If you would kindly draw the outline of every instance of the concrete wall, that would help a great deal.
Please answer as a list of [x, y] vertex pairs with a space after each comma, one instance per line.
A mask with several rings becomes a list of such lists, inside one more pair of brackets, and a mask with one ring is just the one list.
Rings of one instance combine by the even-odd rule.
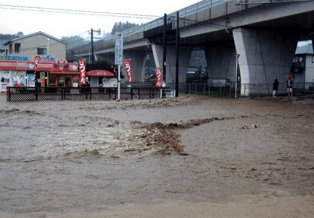
[[235, 74], [236, 68], [235, 64], [236, 60], [236, 52], [234, 47], [216, 46], [205, 47], [205, 52], [208, 70], [209, 72], [209, 78], [212, 79], [223, 79], [227, 78], [233, 81], [235, 81], [236, 77]]
[[[261, 30], [239, 28], [234, 30], [233, 33], [237, 54], [239, 54], [239, 63], [241, 75], [241, 80], [242, 84], [248, 83], [261, 84], [266, 84], [265, 94], [270, 94], [272, 90], [272, 83], [276, 77], [280, 83], [284, 83], [286, 79], [286, 75], [290, 73], [293, 58], [299, 37], [299, 33]], [[246, 91], [242, 90], [241, 95], [248, 95], [253, 94]]]
[[314, 67], [313, 58], [314, 56], [312, 55], [307, 55], [306, 58], [305, 63], [306, 61], [305, 72], [305, 82], [307, 82], [314, 83]]
[[[167, 48], [166, 70], [166, 81], [167, 85], [175, 83], [176, 77], [176, 48], [177, 47], [168, 45]], [[192, 46], [180, 46], [179, 59], [179, 82], [182, 83], [186, 82], [186, 75], [188, 68], [189, 63], [193, 48]], [[154, 45], [152, 46], [153, 54], [156, 66], [158, 66], [162, 67], [163, 57], [163, 46], [159, 45]]]
[[[131, 61], [132, 80], [132, 82], [144, 82], [144, 69], [147, 59], [147, 57], [146, 52], [134, 51], [124, 51], [123, 55], [123, 59], [130, 59]], [[124, 66], [122, 72], [123, 70], [124, 77], [125, 75], [124, 81], [128, 81], [127, 75]]]

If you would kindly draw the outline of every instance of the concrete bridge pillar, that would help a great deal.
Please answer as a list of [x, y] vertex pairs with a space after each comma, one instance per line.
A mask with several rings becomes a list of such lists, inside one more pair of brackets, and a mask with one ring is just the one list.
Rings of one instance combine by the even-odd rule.
[[[173, 87], [175, 83], [176, 75], [176, 47], [172, 45], [167, 45], [167, 49], [166, 68], [166, 80], [167, 86]], [[179, 83], [185, 83], [186, 81], [186, 75], [192, 51], [193, 51], [193, 47], [191, 46], [180, 46], [179, 59]], [[162, 67], [163, 57], [163, 46], [161, 45], [157, 45], [153, 44], [152, 47], [153, 54], [156, 66], [158, 66]]]
[[[132, 80], [132, 84], [134, 82], [144, 82], [144, 68], [147, 60], [147, 56], [146, 52], [136, 51], [124, 51], [123, 54], [123, 59], [130, 59], [131, 61]], [[127, 75], [123, 65], [123, 69], [122, 71], [125, 77], [124, 81], [128, 81]]]
[[207, 64], [209, 75], [209, 79], [229, 79], [234, 82], [236, 80], [235, 71], [236, 52], [234, 46], [209, 46], [205, 48], [205, 53]]
[[95, 61], [105, 61], [111, 64], [114, 64], [114, 53], [106, 53], [104, 54], [95, 54]]
[[241, 95], [247, 95], [259, 93], [270, 94], [272, 90], [272, 84], [275, 78], [277, 78], [280, 84], [285, 84], [286, 79], [286, 75], [290, 73], [292, 62], [299, 37], [299, 33], [265, 30], [261, 30], [240, 28], [232, 30], [237, 54], [239, 54], [239, 65], [241, 77]]

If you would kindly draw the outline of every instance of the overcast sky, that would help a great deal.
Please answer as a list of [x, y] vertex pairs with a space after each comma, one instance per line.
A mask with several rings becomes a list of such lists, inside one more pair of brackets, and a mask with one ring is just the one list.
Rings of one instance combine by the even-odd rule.
[[[14, 34], [20, 31], [25, 35], [36, 32], [41, 31], [53, 36], [60, 38], [63, 36], [78, 35], [91, 29], [97, 29], [101, 28], [101, 31], [110, 32], [115, 22], [123, 21], [122, 22], [128, 21], [134, 23], [145, 23], [151, 20], [112, 17], [94, 16], [38, 12], [15, 10], [0, 9], [0, 16], [1, 20], [0, 25], [0, 34]], [[83, 1], [63, 0], [43, 1], [45, 0], [0, 0], [0, 5], [12, 5], [38, 7], [68, 9], [74, 10], [95, 11], [134, 14], [154, 15], [162, 17], [164, 13], [171, 13], [200, 1], [201, 0], [112, 0], [108, 1], [90, 0]], [[81, 35], [83, 37], [88, 37], [88, 33]]]

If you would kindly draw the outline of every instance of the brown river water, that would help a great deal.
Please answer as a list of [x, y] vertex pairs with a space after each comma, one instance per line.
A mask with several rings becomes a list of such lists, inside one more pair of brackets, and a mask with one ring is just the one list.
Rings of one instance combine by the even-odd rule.
[[0, 217], [262, 217], [314, 217], [314, 108], [313, 99], [282, 98], [229, 99], [198, 96], [182, 96], [178, 98], [166, 99], [122, 101], [82, 101], [6, 102], [4, 94], [0, 96], [0, 130], [1, 134], [0, 151]]

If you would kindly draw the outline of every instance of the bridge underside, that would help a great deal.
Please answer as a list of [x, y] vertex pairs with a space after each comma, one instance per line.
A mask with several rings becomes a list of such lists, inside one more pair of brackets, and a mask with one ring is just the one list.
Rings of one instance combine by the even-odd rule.
[[[230, 7], [231, 12], [225, 12], [232, 3], [229, 2], [222, 5], [215, 7], [215, 14], [222, 13], [223, 15], [212, 18], [214, 10], [210, 11], [206, 10], [202, 11], [202, 16], [207, 18], [199, 22], [197, 13], [189, 18], [182, 18], [180, 25], [179, 82], [185, 82], [188, 65], [193, 48], [202, 48], [205, 53], [210, 79], [229, 79], [234, 82], [236, 81], [236, 69], [239, 69], [242, 84], [265, 84], [265, 94], [270, 93], [273, 81], [276, 77], [282, 85], [285, 83], [286, 75], [290, 73], [293, 58], [298, 40], [314, 40], [314, 7], [313, 2], [279, 4], [266, 4], [239, 11], [234, 10], [236, 6]], [[124, 59], [131, 59], [131, 63], [133, 74], [133, 82], [144, 82], [144, 68], [146, 61], [146, 56], [147, 52], [153, 52], [155, 62], [156, 66], [162, 66], [163, 48], [163, 28], [160, 26], [154, 29], [134, 34], [135, 39], [129, 43], [124, 44]], [[175, 33], [176, 25], [174, 23], [167, 25], [167, 62], [166, 81], [169, 85], [175, 82], [175, 60], [176, 56], [175, 47]], [[241, 95], [250, 95], [252, 91], [248, 91], [242, 88]], [[96, 54], [102, 59], [106, 58], [106, 54]]]

